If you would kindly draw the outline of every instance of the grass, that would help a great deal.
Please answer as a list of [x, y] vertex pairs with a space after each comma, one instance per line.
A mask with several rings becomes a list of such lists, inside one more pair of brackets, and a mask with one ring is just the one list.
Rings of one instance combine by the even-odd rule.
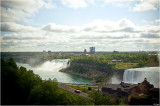
[[[90, 93], [93, 89], [94, 90], [98, 89], [98, 86], [94, 86], [82, 85], [78, 85], [66, 84], [62, 84], [69, 87], [70, 87], [74, 89], [80, 90], [86, 93]], [[92, 90], [88, 90], [88, 87], [92, 88], [90, 89]]]
[[137, 67], [135, 66], [139, 63], [128, 63], [118, 62], [120, 63], [116, 62], [118, 63], [112, 63], [117, 65], [114, 66], [118, 69], [127, 69]]
[[[69, 96], [75, 97], [77, 99], [78, 98], [83, 100], [89, 103], [87, 104], [89, 105], [93, 105], [92, 101], [91, 100], [80, 96], [65, 90], [61, 88], [60, 89], [59, 87], [60, 91], [65, 92], [69, 94]], [[65, 85], [64, 83], [63, 85]]]

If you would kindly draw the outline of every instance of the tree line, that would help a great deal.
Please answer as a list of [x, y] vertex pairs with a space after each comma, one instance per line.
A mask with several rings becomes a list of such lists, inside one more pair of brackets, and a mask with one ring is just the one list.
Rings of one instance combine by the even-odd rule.
[[24, 67], [18, 67], [12, 58], [5, 60], [2, 57], [1, 59], [1, 85], [1, 104], [4, 105], [95, 105], [93, 104], [105, 105], [109, 104], [110, 105], [123, 104], [126, 102], [119, 100], [118, 101], [112, 100], [108, 97], [110, 96], [101, 96], [103, 95], [99, 92], [94, 91], [89, 94], [89, 97], [92, 99], [87, 99], [74, 94], [64, 90], [58, 87], [58, 83], [56, 80], [56, 79], [51, 80], [51, 79], [43, 81], [39, 75], [34, 74], [32, 70], [28, 70]]
[[58, 87], [58, 83], [54, 80], [48, 79], [50, 80], [42, 81], [42, 80], [39, 75], [34, 74], [32, 70], [28, 70], [24, 67], [18, 67], [12, 58], [10, 58], [10, 59], [6, 61], [3, 59], [1, 59], [1, 83], [1, 96], [2, 100], [1, 104], [8, 105], [19, 105], [26, 104], [31, 105], [29, 104], [36, 105], [40, 105], [38, 104], [45, 105], [73, 105], [75, 104], [80, 105], [84, 105], [91, 104], [93, 103], [89, 100], [76, 95], [69, 92], [63, 90]]
[[156, 55], [151, 55], [140, 53], [123, 53], [115, 54], [108, 53], [100, 55], [86, 56], [79, 56], [73, 57], [71, 58], [71, 62], [75, 62], [80, 63], [89, 64], [108, 67], [111, 69], [115, 69], [114, 64], [111, 64], [111, 61], [114, 60], [120, 60], [125, 63], [138, 63], [136, 67], [152, 66], [158, 66], [159, 64], [158, 56]]

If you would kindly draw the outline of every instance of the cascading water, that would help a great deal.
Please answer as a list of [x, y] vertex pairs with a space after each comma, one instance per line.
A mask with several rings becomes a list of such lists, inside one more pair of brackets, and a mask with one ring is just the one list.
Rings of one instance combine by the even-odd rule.
[[19, 63], [17, 61], [17, 64], [19, 67], [22, 66], [26, 67], [28, 69], [33, 70], [34, 73], [39, 75], [43, 80], [51, 78], [52, 79], [56, 78], [59, 81], [57, 82], [69, 83], [84, 84], [89, 84], [93, 85], [93, 84], [90, 79], [89, 79], [82, 77], [74, 75], [61, 72], [59, 72], [60, 69], [67, 68], [69, 65], [70, 67], [70, 64], [69, 59], [55, 59], [51, 61], [47, 61], [40, 65], [35, 67], [30, 66], [29, 64]]
[[149, 84], [153, 84], [155, 86], [153, 87], [159, 88], [160, 82], [159, 76], [160, 68], [160, 67], [146, 67], [144, 68], [134, 68], [125, 70], [123, 76], [123, 81], [126, 83], [133, 83], [135, 84], [140, 83], [145, 79], [143, 78], [147, 78], [147, 80], [151, 83]]
[[69, 62], [68, 59], [54, 59], [56, 60], [48, 61], [44, 62], [43, 64], [37, 67], [36, 66], [36, 70], [43, 70], [54, 71], [52, 70], [56, 71], [60, 71], [58, 70], [65, 68], [69, 66]]

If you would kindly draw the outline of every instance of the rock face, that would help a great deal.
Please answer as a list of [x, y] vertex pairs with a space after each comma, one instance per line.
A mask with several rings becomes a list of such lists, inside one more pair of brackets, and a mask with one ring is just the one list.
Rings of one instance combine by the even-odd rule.
[[143, 82], [142, 83], [134, 84], [129, 84], [122, 82], [119, 84], [108, 84], [102, 87], [102, 91], [101, 89], [103, 95], [108, 94], [111, 98], [115, 99], [124, 98], [127, 102], [128, 100], [128, 104], [133, 105], [148, 105], [159, 104], [159, 88], [154, 88], [154, 86], [148, 82], [146, 78], [145, 78]]
[[128, 103], [132, 105], [152, 105], [159, 102], [159, 95], [158, 97], [159, 92], [159, 88], [154, 88], [154, 86], [148, 82], [146, 78], [145, 78], [143, 82], [142, 83], [138, 83], [138, 85], [132, 88], [129, 93], [128, 98]]
[[137, 85], [135, 84], [129, 84], [122, 82], [119, 84], [108, 84], [102, 87], [102, 93], [103, 95], [107, 94], [112, 98], [116, 99], [121, 98], [125, 98], [126, 101], [131, 88], [133, 88], [133, 87]]
[[108, 67], [103, 67], [95, 65], [84, 64], [82, 63], [71, 62], [71, 64], [69, 65], [74, 66], [78, 66], [76, 65], [83, 67], [84, 67], [89, 70], [95, 70], [105, 72], [110, 72], [110, 69], [106, 68]]
[[106, 67], [103, 67], [95, 65], [85, 64], [81, 63], [71, 62], [69, 67], [65, 69], [59, 71], [69, 73], [85, 77], [90, 78], [91, 78], [94, 83], [96, 83], [108, 81], [109, 77], [111, 77], [111, 76], [113, 73], [114, 72], [110, 69]]

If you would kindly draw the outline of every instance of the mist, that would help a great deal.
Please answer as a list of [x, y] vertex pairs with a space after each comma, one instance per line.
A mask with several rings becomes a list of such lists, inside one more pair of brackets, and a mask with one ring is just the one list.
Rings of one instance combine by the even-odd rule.
[[[70, 60], [68, 59], [55, 59], [51, 61], [46, 61], [38, 65], [32, 66], [28, 64], [22, 63], [17, 62], [17, 64], [19, 67], [22, 66], [26, 67], [28, 69], [33, 70], [34, 73], [38, 75], [43, 79], [41, 80], [48, 80], [50, 78], [52, 80], [56, 78], [58, 82], [67, 83], [83, 84], [87, 84], [94, 85], [94, 83], [92, 83], [90, 79], [82, 77], [75, 75], [70, 74], [62, 72], [60, 72], [58, 71], [64, 68], [66, 68], [70, 65], [68, 61]], [[32, 61], [30, 62], [34, 62], [36, 61]]]

